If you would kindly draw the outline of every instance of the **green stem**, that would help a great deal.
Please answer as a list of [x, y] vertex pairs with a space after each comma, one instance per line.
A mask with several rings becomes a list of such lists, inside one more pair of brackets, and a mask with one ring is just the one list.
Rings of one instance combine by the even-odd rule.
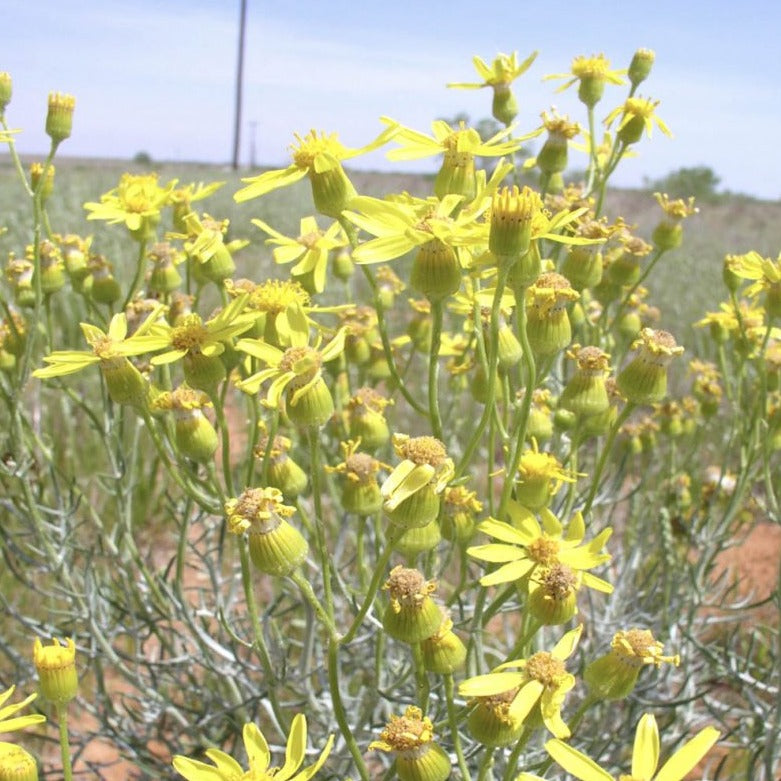
[[375, 598], [381, 582], [385, 574], [385, 571], [393, 551], [393, 545], [399, 533], [394, 534], [392, 531], [388, 536], [385, 548], [377, 561], [370, 585], [360, 609], [347, 632], [341, 639], [341, 644], [348, 644], [353, 640]]
[[445, 692], [447, 708], [448, 722], [450, 727], [453, 746], [457, 758], [457, 762], [461, 775], [463, 781], [471, 781], [471, 776], [466, 763], [458, 727], [458, 715], [454, 700], [454, 681], [452, 673], [443, 675], [444, 681]]
[[247, 542], [243, 536], [239, 536], [237, 540], [240, 554], [242, 584], [252, 628], [254, 640], [253, 644], [263, 667], [267, 685], [267, 691], [274, 715], [282, 731], [287, 733], [289, 726], [280, 706], [276, 694], [278, 681], [263, 634], [252, 584], [248, 547]]
[[[494, 406], [493, 402], [495, 393], [498, 353], [498, 333], [502, 294], [504, 289], [509, 271], [509, 265], [504, 265], [499, 268], [496, 287], [492, 304], [490, 326], [490, 340], [488, 356], [488, 366], [486, 400], [482, 414], [466, 446], [462, 457], [455, 471], [454, 480], [462, 475], [470, 464], [475, 451], [478, 446], [484, 431], [489, 420], [494, 413]], [[475, 329], [480, 327], [479, 319], [475, 324]]]
[[332, 585], [331, 564], [327, 546], [325, 525], [322, 502], [319, 429], [310, 428], [308, 434], [310, 453], [310, 467], [314, 508], [315, 536], [317, 551], [322, 573], [325, 603], [325, 609], [329, 617], [333, 622], [334, 612]]
[[349, 750], [362, 781], [370, 781], [370, 777], [362, 756], [349, 724], [342, 700], [339, 676], [339, 661], [338, 656], [339, 644], [337, 640], [330, 638], [328, 648], [328, 675], [333, 711], [340, 730]]
[[68, 713], [67, 704], [57, 704], [56, 709], [59, 726], [59, 740], [60, 744], [62, 768], [64, 781], [72, 781], [72, 770], [68, 730]]
[[222, 449], [222, 470], [227, 493], [229, 497], [233, 497], [235, 493], [230, 458], [231, 454], [230, 449], [230, 434], [221, 398], [215, 388], [214, 392], [209, 394], [214, 407], [218, 424], [220, 430]]
[[326, 612], [321, 603], [316, 596], [310, 583], [298, 568], [288, 575], [292, 581], [297, 585], [303, 596], [310, 605], [318, 619], [328, 631], [331, 639], [339, 640], [338, 633], [332, 620]]
[[438, 440], [443, 441], [443, 433], [438, 394], [439, 358], [443, 321], [443, 305], [442, 301], [431, 302], [432, 326], [428, 373], [428, 391], [429, 413], [433, 434]]
[[526, 727], [523, 731], [512, 751], [507, 761], [506, 769], [503, 777], [503, 781], [511, 781], [515, 773], [518, 761], [533, 731], [531, 728]]
[[139, 241], [139, 251], [136, 266], [136, 270], [130, 287], [127, 295], [122, 305], [122, 311], [124, 311], [132, 300], [137, 292], [143, 278], [146, 265], [146, 249], [147, 243], [145, 239]]
[[500, 500], [498, 515], [500, 519], [504, 518], [511, 495], [522, 454], [535, 384], [537, 371], [534, 356], [528, 339], [527, 327], [526, 291], [524, 286], [519, 283], [515, 285], [514, 291], [516, 299], [518, 337], [523, 349], [523, 361], [526, 370], [525, 387], [521, 407], [518, 413], [514, 431], [512, 435], [512, 453], [506, 472]]
[[494, 760], [495, 748], [490, 747], [486, 747], [484, 757], [479, 769], [478, 777], [477, 781], [488, 781], [488, 779], [493, 777], [492, 771]]
[[591, 509], [594, 500], [599, 489], [599, 483], [616, 436], [620, 428], [627, 419], [636, 406], [633, 402], [627, 402], [624, 408], [615, 421], [609, 432], [604, 445], [594, 474], [592, 477], [592, 483], [584, 506], [582, 512], [584, 516], [588, 514]]

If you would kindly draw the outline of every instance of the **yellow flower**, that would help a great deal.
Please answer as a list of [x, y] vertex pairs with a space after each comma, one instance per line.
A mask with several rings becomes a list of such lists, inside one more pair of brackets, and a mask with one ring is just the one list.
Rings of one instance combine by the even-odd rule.
[[475, 222], [481, 211], [463, 209], [457, 216], [452, 216], [464, 200], [462, 196], [450, 194], [441, 199], [411, 199], [407, 202], [395, 202], [363, 196], [354, 199], [351, 205], [356, 211], [347, 211], [344, 216], [360, 228], [377, 237], [359, 245], [353, 253], [353, 259], [357, 264], [377, 263], [396, 258], [435, 239], [455, 250], [459, 257], [461, 267], [467, 267], [470, 261], [462, 253], [465, 246], [485, 243], [485, 232]]
[[11, 717], [36, 699], [37, 695], [36, 692], [17, 704], [4, 705], [11, 697], [15, 690], [15, 686], [12, 686], [0, 694], [0, 733], [8, 733], [20, 730], [32, 725], [44, 722], [47, 718], [41, 714], [33, 714]]
[[334, 248], [346, 246], [348, 242], [339, 223], [335, 222], [324, 232], [320, 230], [314, 217], [305, 217], [300, 220], [300, 233], [295, 239], [287, 237], [272, 228], [261, 219], [252, 219], [253, 223], [271, 236], [265, 243], [277, 245], [272, 254], [276, 263], [283, 264], [298, 261], [291, 271], [292, 276], [306, 278], [311, 276], [312, 286], [317, 293], [323, 292], [325, 285], [329, 252]]
[[72, 638], [67, 638], [63, 643], [54, 637], [52, 645], [43, 645], [40, 638], [36, 638], [33, 648], [34, 664], [38, 673], [41, 692], [46, 699], [61, 706], [73, 699], [78, 691], [78, 681], [75, 658], [76, 654], [76, 647]]
[[303, 426], [318, 426], [327, 423], [334, 411], [333, 399], [322, 375], [322, 365], [332, 360], [343, 352], [346, 332], [343, 328], [338, 331], [327, 345], [320, 350], [320, 335], [314, 346], [299, 342], [283, 351], [258, 339], [243, 339], [238, 342], [237, 349], [263, 361], [268, 366], [237, 384], [240, 389], [251, 394], [256, 393], [264, 382], [272, 380], [263, 403], [270, 407], [279, 407], [284, 392], [287, 413], [296, 424]]
[[132, 337], [126, 338], [128, 327], [125, 313], [118, 313], [113, 316], [107, 332], [89, 323], [79, 323], [87, 343], [92, 347], [92, 351], [55, 351], [42, 359], [49, 365], [33, 372], [33, 376], [44, 379], [72, 374], [96, 363], [104, 373], [114, 370], [126, 365], [128, 356], [138, 355], [148, 351], [148, 346], [138, 338], [149, 333], [164, 308], [160, 305], [139, 328]]
[[606, 117], [605, 124], [609, 127], [621, 114], [621, 120], [618, 125], [617, 132], [617, 138], [627, 144], [632, 144], [639, 140], [643, 130], [651, 137], [654, 122], [665, 135], [672, 138], [672, 134], [667, 125], [654, 112], [660, 102], [638, 97], [629, 97], [623, 105], [616, 108]]
[[386, 143], [396, 132], [395, 126], [386, 129], [372, 142], [361, 148], [349, 148], [342, 145], [335, 133], [330, 135], [312, 130], [304, 137], [294, 134], [298, 145], [291, 145], [293, 163], [285, 169], [269, 171], [258, 176], [241, 180], [249, 184], [234, 195], [236, 201], [241, 202], [261, 196], [276, 189], [292, 184], [307, 176], [310, 178], [316, 208], [323, 214], [336, 218], [357, 193], [341, 166], [342, 161], [370, 152]]
[[[713, 727], [704, 727], [696, 736], [685, 743], [658, 769], [660, 746], [658, 729], [654, 715], [644, 714], [637, 726], [632, 756], [631, 775], [619, 775], [620, 781], [682, 781], [717, 741], [721, 733]], [[614, 781], [614, 777], [585, 755], [560, 740], [555, 739], [547, 742], [545, 748], [554, 760], [565, 770], [581, 781]]]
[[[566, 695], [575, 685], [575, 677], [566, 671], [564, 663], [574, 652], [582, 631], [582, 624], [563, 636], [550, 652], [544, 651], [537, 652], [527, 659], [512, 660], [498, 666], [493, 672], [468, 679], [459, 686], [459, 692], [462, 696], [473, 697], [493, 696], [519, 688], [509, 707], [509, 716], [520, 722], [524, 721], [538, 704], [542, 722], [555, 737], [568, 738], [571, 732], [561, 717], [561, 708]], [[507, 668], [517, 668], [521, 670], [511, 672]]]
[[757, 251], [751, 251], [743, 255], [735, 256], [731, 258], [730, 268], [734, 274], [740, 278], [754, 281], [745, 291], [748, 296], [753, 298], [761, 292], [781, 283], [781, 253], [776, 261], [762, 257]]
[[575, 57], [572, 62], [570, 73], [546, 75], [544, 80], [565, 78], [569, 80], [557, 89], [557, 93], [563, 91], [579, 81], [579, 98], [588, 106], [592, 107], [601, 99], [606, 81], [619, 86], [625, 83], [621, 77], [626, 73], [626, 70], [611, 71], [609, 61], [602, 53], [588, 57], [581, 55]]
[[[480, 524], [477, 529], [501, 542], [471, 547], [466, 551], [473, 558], [502, 565], [495, 571], [480, 578], [481, 585], [487, 586], [519, 580], [533, 574], [537, 568], [563, 564], [578, 572], [591, 569], [610, 560], [610, 554], [600, 552], [613, 532], [611, 527], [606, 528], [589, 543], [583, 544], [585, 526], [582, 516], [578, 511], [572, 518], [565, 533], [562, 524], [550, 510], [543, 508], [540, 512], [542, 527], [532, 513], [514, 502], [510, 502], [509, 512], [513, 525], [490, 518]], [[607, 593], [612, 591], [611, 585], [587, 572], [583, 572], [583, 584]]]
[[399, 143], [400, 147], [389, 151], [386, 156], [391, 160], [414, 160], [439, 154], [444, 154], [446, 159], [466, 155], [475, 156], [498, 157], [515, 152], [520, 148], [521, 142], [538, 134], [539, 130], [525, 136], [505, 140], [515, 128], [509, 127], [499, 131], [484, 142], [475, 128], [467, 128], [463, 120], [458, 128], [454, 128], [443, 120], [436, 120], [432, 124], [433, 137], [398, 124], [386, 117], [382, 120], [391, 126], [398, 125], [398, 130], [393, 140]]
[[236, 298], [226, 307], [210, 319], [204, 322], [200, 315], [193, 313], [182, 316], [174, 326], [162, 321], [155, 323], [148, 329], [148, 334], [138, 340], [149, 350], [166, 349], [164, 352], [153, 357], [150, 362], [155, 366], [171, 363], [181, 359], [188, 355], [195, 356], [216, 357], [224, 352], [226, 341], [250, 328], [257, 318], [254, 313], [241, 313], [247, 300], [247, 294]]
[[256, 725], [247, 722], [243, 729], [243, 741], [249, 764], [249, 768], [246, 772], [237, 761], [223, 751], [216, 749], [209, 749], [205, 752], [212, 764], [206, 763], [179, 755], [174, 757], [173, 766], [179, 774], [189, 781], [237, 781], [244, 779], [257, 781], [307, 781], [315, 776], [327, 759], [335, 739], [330, 735], [325, 747], [314, 764], [299, 771], [306, 754], [307, 731], [305, 715], [297, 714], [293, 719], [286, 747], [285, 764], [280, 768], [269, 768], [271, 754], [266, 740]]
[[517, 51], [510, 56], [500, 53], [495, 57], [490, 67], [478, 56], [473, 57], [473, 63], [479, 75], [484, 81], [477, 83], [450, 83], [446, 85], [451, 88], [470, 89], [478, 89], [486, 87], [492, 87], [494, 95], [492, 109], [493, 117], [508, 126], [518, 113], [518, 107], [509, 85], [527, 70], [534, 61], [538, 54], [535, 50], [524, 62], [519, 62]]
[[89, 213], [87, 220], [106, 220], [111, 224], [124, 223], [131, 232], [140, 231], [148, 222], [155, 226], [160, 218], [160, 210], [170, 202], [172, 192], [176, 184], [175, 180], [170, 181], [162, 188], [158, 183], [157, 174], [137, 175], [126, 173], [121, 176], [118, 187], [101, 196], [100, 203], [90, 202], [83, 204]]
[[518, 53], [514, 52], [510, 56], [500, 53], [495, 57], [490, 67], [480, 56], [473, 56], [473, 63], [478, 74], [484, 80], [479, 83], [448, 83], [447, 88], [476, 89], [487, 87], [507, 86], [526, 71], [536, 59], [539, 52], [535, 51], [522, 62], [518, 62]]
[[433, 723], [428, 717], [424, 717], [422, 711], [417, 706], [408, 706], [403, 716], [392, 715], [390, 721], [381, 732], [380, 739], [370, 743], [369, 749], [396, 753], [396, 772], [401, 781], [444, 781], [450, 776], [451, 764], [447, 755], [434, 741]]

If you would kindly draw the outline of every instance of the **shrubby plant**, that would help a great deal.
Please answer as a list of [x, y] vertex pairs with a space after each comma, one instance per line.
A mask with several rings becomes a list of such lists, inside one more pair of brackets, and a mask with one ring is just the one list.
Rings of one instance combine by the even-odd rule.
[[[779, 522], [781, 264], [747, 248], [725, 257], [725, 297], [695, 325], [708, 329], [696, 353], [650, 298], [644, 282], [680, 245], [695, 203], [658, 194], [659, 221], [649, 236], [637, 234], [629, 215], [607, 217], [610, 177], [656, 127], [669, 134], [653, 100], [637, 93], [653, 69], [653, 52], [639, 49], [627, 70], [615, 69], [603, 55], [575, 57], [563, 88], [575, 87], [586, 113], [579, 122], [547, 111], [536, 129], [519, 110], [514, 85], [537, 56], [473, 59], [481, 81], [451, 83], [454, 88], [490, 88], [499, 131], [486, 140], [466, 125], [434, 121], [431, 135], [384, 117], [376, 139], [355, 149], [320, 131], [296, 137], [290, 166], [250, 177], [233, 197], [257, 208], [256, 231], [202, 210], [221, 183], [162, 182], [156, 174], [125, 174], [111, 191], [84, 205], [89, 218], [124, 236], [125, 256], [100, 254], [104, 231], [84, 237], [50, 221], [47, 204], [58, 196], [53, 158], [72, 131], [75, 103], [69, 95], [50, 95], [46, 127], [53, 143], [47, 160], [24, 171], [5, 117], [12, 79], [0, 73], [2, 133], [32, 215], [31, 241], [7, 259], [0, 331], [2, 434], [3, 669], [28, 693], [33, 660], [47, 713], [58, 724], [63, 776], [113, 777], [111, 764], [88, 753], [96, 735], [116, 746], [123, 776], [206, 780], [398, 777], [407, 780], [575, 778], [679, 780], [700, 763], [712, 778], [777, 779], [780, 726], [778, 588], [768, 601], [777, 609], [766, 625], [741, 626], [750, 605], [718, 567], [717, 556], [759, 518]], [[380, 199], [359, 193], [342, 163], [384, 145], [391, 159], [442, 158], [428, 198], [397, 192]], [[315, 212], [303, 204], [298, 232], [288, 236], [263, 211], [263, 195], [307, 179]], [[38, 778], [37, 752], [50, 764], [51, 753], [29, 733], [0, 746], [0, 780]], [[0, 696], [0, 732], [35, 727], [43, 714], [16, 715], [36, 694], [6, 706], [14, 686]], [[520, 186], [522, 143], [539, 134], [543, 146], [524, 166], [539, 175], [539, 187]], [[265, 240], [274, 264], [241, 277], [242, 255]], [[572, 148], [586, 150], [585, 182], [565, 183]]]

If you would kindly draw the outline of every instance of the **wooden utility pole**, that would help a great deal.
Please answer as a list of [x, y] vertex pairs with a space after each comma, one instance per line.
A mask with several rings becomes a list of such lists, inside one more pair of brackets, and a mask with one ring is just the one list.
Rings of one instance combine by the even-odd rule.
[[239, 166], [240, 132], [242, 107], [244, 56], [246, 23], [247, 0], [240, 0], [240, 14], [237, 69], [236, 82], [234, 128], [232, 163], [233, 170], [237, 170]]

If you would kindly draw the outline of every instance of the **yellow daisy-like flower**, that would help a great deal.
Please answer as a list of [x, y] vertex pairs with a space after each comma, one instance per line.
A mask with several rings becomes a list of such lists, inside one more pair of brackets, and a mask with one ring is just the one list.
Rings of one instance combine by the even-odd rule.
[[480, 211], [463, 209], [457, 216], [452, 216], [463, 201], [462, 196], [450, 194], [441, 199], [411, 199], [407, 202], [395, 202], [363, 196], [354, 199], [351, 205], [355, 211], [349, 210], [343, 215], [357, 226], [376, 237], [359, 245], [353, 253], [353, 260], [358, 264], [377, 263], [400, 257], [415, 248], [435, 240], [455, 249], [460, 258], [462, 267], [469, 265], [469, 260], [461, 253], [465, 246], [485, 243], [484, 230], [480, 229], [476, 221]]
[[89, 202], [84, 204], [84, 208], [89, 212], [87, 220], [106, 220], [111, 224], [124, 223], [131, 232], [139, 231], [147, 224], [156, 225], [160, 218], [160, 213], [163, 207], [171, 202], [171, 196], [176, 184], [176, 180], [169, 181], [165, 186], [159, 186], [157, 174], [137, 175], [126, 173], [121, 176], [119, 184], [116, 188], [101, 196], [100, 202]]
[[335, 133], [330, 135], [312, 130], [304, 137], [294, 133], [297, 143], [291, 146], [293, 163], [285, 169], [269, 171], [258, 176], [242, 179], [248, 184], [233, 196], [236, 201], [241, 202], [261, 196], [276, 189], [292, 184], [308, 176], [310, 180], [316, 208], [323, 214], [336, 218], [357, 193], [342, 168], [342, 161], [373, 151], [389, 141], [397, 131], [394, 126], [385, 130], [372, 142], [361, 148], [349, 148], [342, 145]]
[[307, 731], [305, 715], [297, 714], [293, 719], [286, 747], [284, 766], [280, 768], [270, 768], [271, 753], [267, 741], [255, 724], [247, 723], [243, 729], [243, 740], [250, 767], [245, 771], [240, 764], [229, 755], [219, 749], [209, 749], [205, 752], [212, 765], [180, 755], [174, 757], [173, 766], [179, 774], [189, 781], [273, 781], [308, 781], [322, 768], [330, 753], [334, 740], [333, 736], [329, 736], [327, 743], [314, 764], [299, 771], [306, 754]]
[[610, 62], [602, 53], [588, 57], [580, 54], [573, 59], [570, 72], [562, 74], [553, 74], [543, 77], [544, 80], [557, 79], [568, 79], [565, 84], [558, 88], [557, 92], [564, 91], [575, 83], [579, 83], [579, 98], [588, 106], [592, 107], [601, 99], [604, 89], [605, 83], [620, 85], [625, 84], [622, 76], [626, 74], [626, 70], [610, 70]]
[[105, 372], [113, 370], [125, 365], [127, 357], [142, 354], [149, 349], [146, 343], [141, 340], [153, 328], [164, 308], [160, 305], [138, 329], [133, 337], [126, 338], [128, 327], [127, 319], [124, 313], [118, 313], [113, 316], [107, 332], [89, 323], [79, 323], [87, 343], [91, 346], [92, 351], [56, 351], [42, 358], [49, 365], [33, 372], [34, 377], [45, 379], [72, 374], [92, 365], [98, 365], [101, 370]]
[[440, 494], [454, 474], [454, 462], [449, 458], [442, 442], [433, 437], [425, 436], [412, 438], [407, 435], [393, 434], [393, 445], [397, 454], [402, 460], [382, 485], [382, 494], [385, 500], [386, 509], [393, 511], [405, 500], [428, 485], [432, 485], [434, 492]]
[[256, 320], [255, 313], [242, 313], [248, 297], [243, 294], [232, 301], [215, 316], [205, 321], [196, 313], [188, 314], [181, 317], [174, 326], [164, 322], [154, 323], [148, 330], [148, 334], [138, 341], [143, 344], [147, 350], [166, 350], [150, 359], [154, 366], [172, 363], [187, 356], [204, 356], [210, 358], [218, 356], [224, 352], [226, 341], [250, 328]]
[[668, 138], [673, 136], [668, 127], [655, 113], [655, 109], [659, 105], [659, 101], [654, 101], [640, 97], [630, 97], [620, 106], [611, 111], [605, 119], [606, 126], [610, 127], [617, 118], [622, 116], [617, 128], [617, 138], [627, 144], [637, 143], [644, 128], [650, 139], [654, 123]]
[[540, 131], [506, 140], [515, 128], [509, 127], [499, 131], [486, 141], [482, 140], [478, 132], [473, 128], [467, 128], [463, 120], [456, 129], [443, 120], [436, 120], [431, 124], [433, 137], [403, 126], [388, 118], [382, 120], [392, 126], [398, 124], [398, 131], [393, 140], [399, 143], [400, 147], [389, 151], [386, 156], [391, 160], [414, 160], [444, 153], [446, 162], [460, 155], [499, 157], [515, 152], [520, 148], [521, 142], [538, 135]]
[[510, 56], [501, 53], [496, 56], [490, 67], [478, 56], [473, 57], [473, 62], [478, 74], [484, 81], [477, 83], [450, 83], [446, 85], [451, 88], [470, 89], [479, 89], [490, 86], [493, 90], [493, 99], [492, 112], [494, 117], [508, 127], [518, 113], [518, 105], [510, 87], [511, 83], [528, 69], [537, 57], [538, 52], [534, 51], [524, 62], [519, 62], [517, 51]]
[[251, 394], [256, 393], [264, 382], [271, 380], [264, 404], [270, 407], [279, 407], [284, 393], [286, 401], [288, 415], [301, 426], [322, 425], [329, 420], [334, 411], [333, 399], [322, 375], [322, 365], [332, 360], [344, 351], [346, 330], [342, 327], [326, 346], [320, 349], [321, 336], [313, 346], [306, 344], [295, 344], [283, 351], [258, 339], [243, 339], [238, 342], [237, 349], [263, 361], [268, 366], [237, 384], [240, 389]]
[[291, 271], [293, 277], [310, 278], [315, 292], [319, 293], [324, 290], [328, 265], [329, 252], [338, 247], [343, 247], [349, 244], [339, 223], [335, 222], [325, 231], [320, 230], [314, 217], [301, 218], [299, 235], [294, 238], [287, 237], [272, 228], [261, 219], [253, 219], [252, 223], [270, 235], [265, 244], [277, 245], [272, 254], [276, 263], [283, 264], [298, 261]]
[[11, 698], [15, 690], [15, 686], [12, 686], [0, 694], [0, 733], [8, 733], [24, 729], [26, 727], [46, 721], [46, 717], [41, 714], [30, 714], [22, 716], [16, 716], [14, 715], [24, 708], [36, 699], [37, 693], [30, 695], [21, 702], [7, 705], [4, 704]]
[[[563, 636], [550, 652], [544, 651], [537, 652], [527, 659], [509, 661], [497, 667], [493, 672], [468, 679], [459, 686], [459, 694], [469, 697], [481, 697], [497, 695], [517, 688], [518, 690], [509, 707], [509, 716], [522, 723], [537, 705], [543, 724], [557, 738], [568, 738], [571, 732], [561, 717], [561, 708], [566, 695], [575, 685], [575, 677], [566, 671], [565, 662], [574, 652], [582, 631], [582, 624]], [[509, 671], [509, 668], [521, 668], [517, 671]]]
[[519, 63], [518, 52], [513, 52], [510, 56], [500, 52], [495, 58], [490, 66], [479, 56], [475, 55], [472, 60], [478, 74], [484, 81], [477, 83], [448, 83], [446, 87], [464, 89], [479, 89], [487, 87], [495, 87], [507, 86], [525, 72], [532, 64], [539, 53], [535, 51], [523, 61]]
[[480, 524], [477, 529], [501, 542], [470, 547], [466, 552], [472, 557], [482, 561], [502, 564], [497, 570], [480, 578], [481, 585], [487, 586], [520, 580], [533, 574], [537, 568], [563, 564], [576, 571], [583, 571], [583, 584], [606, 593], [613, 591], [610, 584], [585, 571], [598, 566], [610, 560], [610, 554], [601, 551], [613, 532], [611, 527], [606, 528], [590, 542], [584, 544], [585, 526], [582, 515], [578, 512], [572, 517], [565, 533], [562, 524], [550, 510], [543, 508], [540, 512], [542, 526], [532, 512], [514, 502], [510, 502], [508, 509], [513, 525], [490, 518]]
[[[659, 768], [660, 741], [656, 720], [652, 714], [645, 714], [638, 723], [634, 742], [630, 775], [619, 775], [619, 781], [682, 781], [717, 741], [720, 735], [719, 731], [713, 727], [706, 727], [685, 743]], [[565, 770], [581, 781], [615, 781], [614, 777], [584, 754], [558, 739], [547, 741], [545, 748], [554, 760]], [[538, 777], [529, 774], [522, 774], [517, 781], [529, 781]]]
[[745, 291], [749, 297], [755, 297], [765, 290], [771, 289], [781, 283], [781, 253], [776, 261], [763, 257], [757, 251], [751, 251], [745, 254], [731, 257], [730, 270], [740, 278], [754, 281]]

